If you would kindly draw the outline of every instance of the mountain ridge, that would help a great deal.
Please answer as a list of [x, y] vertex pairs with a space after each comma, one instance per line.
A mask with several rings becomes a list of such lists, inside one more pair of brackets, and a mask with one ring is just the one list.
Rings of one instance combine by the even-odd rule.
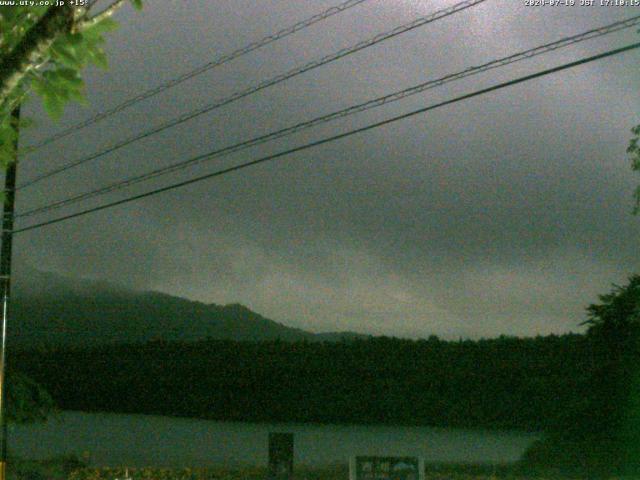
[[155, 291], [142, 291], [107, 282], [66, 277], [55, 273], [28, 269], [16, 284], [11, 310], [9, 336], [13, 344], [24, 347], [41, 345], [54, 346], [89, 346], [120, 343], [139, 343], [154, 340], [179, 341], [195, 341], [208, 338], [243, 341], [345, 341], [371, 336], [352, 332], [335, 332], [315, 333], [289, 326], [263, 316], [238, 303], [223, 305], [205, 303]]

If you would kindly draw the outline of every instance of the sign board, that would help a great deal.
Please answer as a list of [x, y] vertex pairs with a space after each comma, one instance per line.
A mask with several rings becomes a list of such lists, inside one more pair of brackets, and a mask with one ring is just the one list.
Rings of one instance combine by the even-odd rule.
[[358, 456], [352, 458], [350, 462], [349, 475], [350, 480], [424, 480], [424, 460], [417, 457], [398, 457]]
[[269, 433], [269, 453], [268, 476], [269, 480], [292, 480], [293, 476], [293, 433]]

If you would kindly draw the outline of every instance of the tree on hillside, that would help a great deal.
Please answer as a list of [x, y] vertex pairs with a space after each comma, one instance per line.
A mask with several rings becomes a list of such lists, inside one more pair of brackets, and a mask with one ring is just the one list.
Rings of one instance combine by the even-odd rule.
[[45, 421], [56, 408], [54, 400], [48, 392], [42, 386], [20, 372], [10, 371], [7, 376], [8, 384], [7, 392], [8, 396], [7, 407], [7, 419], [11, 422], [22, 424]]
[[581, 395], [556, 428], [547, 438], [535, 444], [525, 453], [524, 461], [530, 465], [580, 471], [591, 475], [617, 473], [640, 473], [640, 275], [633, 275], [626, 286], [614, 286], [611, 292], [599, 297], [600, 303], [591, 305], [587, 308], [588, 318], [583, 324], [588, 325], [587, 337], [591, 354], [591, 365], [584, 365], [591, 372]]
[[617, 354], [633, 350], [636, 346], [635, 342], [640, 331], [640, 275], [635, 275], [629, 278], [629, 283], [625, 286], [614, 285], [612, 292], [599, 296], [601, 304], [592, 304], [587, 308], [588, 318], [582, 325], [589, 325], [588, 334], [603, 343]]
[[590, 305], [588, 309], [589, 319], [584, 323], [589, 326], [588, 335], [591, 339], [598, 364], [592, 384], [595, 402], [594, 409], [598, 409], [598, 414], [605, 423], [600, 430], [615, 443], [620, 465], [625, 469], [633, 467], [637, 472], [640, 467], [640, 390], [640, 275], [633, 275], [626, 286], [615, 286], [610, 293], [599, 297], [601, 303]]

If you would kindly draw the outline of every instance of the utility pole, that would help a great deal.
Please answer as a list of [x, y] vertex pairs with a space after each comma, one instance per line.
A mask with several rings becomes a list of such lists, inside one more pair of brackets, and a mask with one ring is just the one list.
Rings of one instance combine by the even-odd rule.
[[12, 111], [11, 120], [16, 132], [14, 143], [14, 161], [9, 164], [6, 170], [5, 181], [1, 241], [0, 250], [0, 295], [2, 295], [2, 316], [0, 346], [0, 480], [6, 480], [7, 438], [7, 423], [6, 406], [7, 402], [6, 375], [6, 349], [8, 310], [10, 297], [12, 248], [16, 181], [18, 154], [18, 143], [20, 112], [19, 106]]

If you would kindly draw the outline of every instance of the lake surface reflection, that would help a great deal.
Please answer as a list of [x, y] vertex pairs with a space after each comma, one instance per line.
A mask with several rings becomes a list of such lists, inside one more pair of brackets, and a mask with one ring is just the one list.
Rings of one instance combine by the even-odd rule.
[[10, 427], [8, 442], [10, 453], [29, 458], [44, 458], [62, 454], [81, 454], [88, 451], [90, 464], [97, 466], [115, 466], [200, 467], [218, 465], [236, 466], [245, 465], [266, 465], [268, 432], [293, 432], [295, 437], [295, 464], [317, 466], [348, 462], [349, 457], [355, 455], [412, 455], [424, 457], [427, 462], [501, 463], [515, 461], [538, 436], [528, 433], [416, 427], [323, 425], [278, 423], [274, 424], [258, 424], [138, 415], [61, 412], [56, 418], [40, 425]]

